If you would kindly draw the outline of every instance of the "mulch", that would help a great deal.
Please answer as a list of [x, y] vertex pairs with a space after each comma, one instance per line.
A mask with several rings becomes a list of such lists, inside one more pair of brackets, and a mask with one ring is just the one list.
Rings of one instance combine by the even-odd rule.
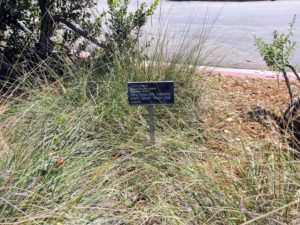
[[[204, 117], [205, 124], [208, 124], [208, 133], [213, 134], [219, 137], [222, 137], [220, 141], [209, 138], [210, 142], [208, 144], [211, 149], [223, 152], [230, 151], [230, 153], [234, 152], [238, 154], [237, 150], [244, 146], [273, 145], [279, 145], [284, 144], [285, 140], [283, 140], [274, 121], [268, 120], [268, 125], [263, 125], [250, 119], [249, 112], [258, 106], [280, 115], [288, 105], [288, 93], [284, 81], [280, 80], [270, 80], [222, 76], [218, 74], [206, 74], [202, 73], [198, 75], [202, 78], [204, 84], [209, 91], [205, 100], [204, 104], [211, 106]], [[296, 83], [292, 83], [293, 88], [299, 88]]]

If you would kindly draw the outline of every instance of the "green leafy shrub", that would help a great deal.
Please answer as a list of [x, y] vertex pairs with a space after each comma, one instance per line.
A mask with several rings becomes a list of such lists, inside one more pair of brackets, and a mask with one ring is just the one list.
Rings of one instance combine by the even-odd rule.
[[[64, 57], [73, 51], [83, 51], [89, 42], [99, 49], [95, 52], [104, 52], [106, 57], [111, 59], [115, 56], [125, 52], [136, 45], [142, 27], [146, 22], [148, 17], [152, 15], [158, 4], [158, 0], [156, 0], [147, 7], [143, 2], [136, 11], [132, 12], [128, 11], [129, 0], [107, 0], [109, 10], [98, 15], [91, 14], [96, 6], [98, 1], [92, 0], [41, 0], [37, 1], [21, 0], [19, 1], [11, 0], [0, 2], [0, 54], [1, 58], [0, 65], [2, 75], [1, 80], [3, 80], [13, 73], [20, 74], [20, 68], [24, 69], [29, 63], [33, 64], [31, 68], [41, 61], [49, 57], [56, 57], [57, 62], [60, 56]], [[103, 20], [107, 15], [107, 20]], [[84, 38], [83, 42], [80, 38]]]
[[153, 14], [156, 7], [158, 6], [159, 0], [155, 0], [155, 2], [148, 8], [146, 8], [146, 4], [142, 3], [136, 11], [132, 12], [128, 11], [129, 0], [123, 0], [125, 1], [117, 0], [109, 0], [109, 10], [108, 12], [109, 16], [107, 25], [109, 29], [105, 34], [105, 52], [107, 57], [110, 58], [116, 56], [116, 55], [121, 56], [131, 51], [129, 54], [132, 54], [132, 50], [135, 51], [138, 43], [139, 38], [141, 34], [141, 30], [147, 21], [147, 18]]

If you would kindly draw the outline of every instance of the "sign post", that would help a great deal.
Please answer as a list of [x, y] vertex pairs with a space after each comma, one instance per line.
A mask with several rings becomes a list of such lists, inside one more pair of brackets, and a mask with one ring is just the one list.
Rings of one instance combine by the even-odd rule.
[[150, 137], [151, 145], [155, 145], [155, 134], [154, 111], [154, 105], [169, 104], [174, 104], [174, 81], [162, 81], [158, 82], [128, 82], [128, 99], [129, 105], [140, 106], [138, 105], [143, 105], [147, 106], [149, 117]]
[[150, 134], [150, 141], [152, 146], [156, 145], [155, 144], [155, 129], [154, 114], [154, 105], [148, 105], [147, 108], [149, 116], [149, 120]]

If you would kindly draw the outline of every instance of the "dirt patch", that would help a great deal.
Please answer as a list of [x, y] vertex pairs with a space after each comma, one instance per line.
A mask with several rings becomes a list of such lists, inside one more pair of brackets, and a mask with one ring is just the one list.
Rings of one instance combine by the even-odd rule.
[[231, 154], [239, 154], [240, 149], [252, 147], [261, 148], [261, 145], [280, 145], [285, 144], [285, 141], [279, 133], [278, 128], [272, 120], [266, 120], [266, 124], [264, 125], [254, 121], [249, 118], [249, 111], [256, 107], [262, 107], [279, 115], [282, 113], [287, 106], [288, 100], [287, 90], [283, 81], [275, 80], [249, 79], [244, 78], [228, 77], [217, 75], [202, 74], [201, 76], [210, 91], [206, 100], [211, 106], [209, 111], [205, 116], [205, 121], [210, 127], [208, 130], [213, 133], [221, 134], [222, 140], [216, 142], [214, 138], [211, 144], [210, 148], [220, 151], [230, 151]]

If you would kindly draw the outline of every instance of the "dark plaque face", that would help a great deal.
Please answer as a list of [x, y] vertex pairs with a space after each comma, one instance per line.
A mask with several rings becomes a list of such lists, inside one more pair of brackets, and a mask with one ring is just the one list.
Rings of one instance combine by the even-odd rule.
[[130, 105], [147, 105], [168, 104], [174, 104], [174, 82], [170, 81], [164, 81], [160, 82], [129, 82], [128, 85], [128, 101]]

